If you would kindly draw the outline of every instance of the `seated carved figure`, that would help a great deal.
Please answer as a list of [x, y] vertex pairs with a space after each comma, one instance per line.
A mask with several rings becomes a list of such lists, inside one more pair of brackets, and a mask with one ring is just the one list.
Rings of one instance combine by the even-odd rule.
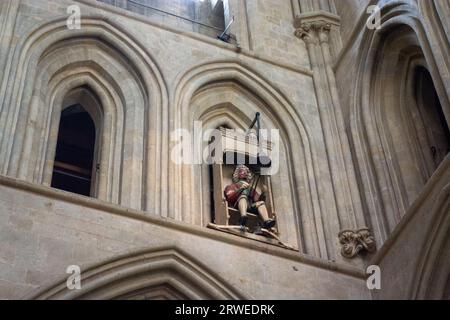
[[269, 218], [268, 210], [267, 210], [265, 202], [265, 189], [262, 194], [259, 194], [255, 188], [251, 186], [253, 175], [250, 169], [244, 165], [239, 165], [235, 170], [233, 177], [233, 183], [225, 188], [225, 197], [230, 207], [237, 209], [241, 215], [240, 222], [242, 226], [245, 226], [248, 218], [247, 213], [249, 212], [258, 215], [263, 221], [263, 227], [266, 229], [272, 229], [275, 225], [275, 220]]

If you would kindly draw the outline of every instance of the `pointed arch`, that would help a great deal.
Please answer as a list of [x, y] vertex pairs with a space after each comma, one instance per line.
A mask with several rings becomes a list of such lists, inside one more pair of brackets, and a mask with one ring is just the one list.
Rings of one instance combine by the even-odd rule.
[[[36, 130], [47, 130], [52, 121], [47, 123], [37, 122], [41, 110], [45, 113], [54, 106], [50, 103], [59, 103], [67, 90], [64, 86], [74, 82], [80, 86], [89, 85], [98, 96], [103, 98], [102, 105], [113, 112], [111, 121], [124, 136], [125, 146], [118, 156], [111, 150], [105, 153], [110, 158], [106, 160], [109, 171], [119, 172], [120, 176], [127, 175], [128, 179], [115, 178], [114, 187], [109, 186], [103, 198], [134, 208], [152, 211], [156, 214], [160, 213], [162, 204], [155, 196], [156, 185], [150, 182], [156, 180], [161, 181], [167, 165], [166, 153], [167, 144], [160, 142], [164, 128], [167, 128], [167, 88], [157, 65], [139, 42], [119, 26], [103, 17], [92, 16], [82, 19], [83, 28], [79, 30], [68, 30], [64, 19], [52, 21], [39, 27], [17, 45], [21, 49], [13, 51], [12, 61], [17, 72], [14, 83], [9, 85], [5, 95], [0, 98], [0, 104], [10, 106], [0, 114], [0, 122], [5, 128], [5, 135], [0, 138], [0, 144], [5, 152], [1, 154], [2, 173], [37, 182], [46, 180], [44, 167], [47, 160], [37, 159], [36, 163], [41, 165], [37, 172], [30, 172], [28, 168], [34, 168], [32, 163], [19, 164], [25, 149], [33, 145], [32, 138]], [[53, 85], [54, 92], [43, 93], [48, 85]], [[108, 142], [118, 142], [119, 137], [109, 137]], [[117, 122], [121, 117], [123, 121], [121, 129]], [[135, 134], [127, 135], [127, 131], [132, 133], [132, 126]], [[111, 169], [112, 163], [116, 164], [115, 169]], [[108, 172], [106, 179], [112, 179]], [[113, 159], [121, 156], [122, 160]], [[14, 135], [14, 139], [7, 138]]]
[[44, 300], [71, 300], [80, 299], [101, 300], [124, 299], [152, 299], [152, 298], [201, 300], [236, 300], [249, 298], [232, 287], [223, 279], [188, 254], [179, 249], [172, 247], [143, 250], [120, 256], [82, 270], [81, 290], [71, 290], [67, 289], [66, 279], [62, 280], [54, 285], [33, 294], [29, 299]]
[[[327, 222], [322, 218], [321, 205], [315, 179], [316, 168], [315, 153], [311, 144], [307, 128], [304, 124], [299, 114], [284, 95], [261, 76], [248, 67], [234, 61], [219, 61], [203, 64], [193, 68], [178, 78], [176, 89], [172, 98], [174, 102], [174, 108], [171, 117], [174, 121], [172, 125], [173, 129], [180, 128], [191, 130], [193, 126], [193, 122], [200, 119], [202, 114], [206, 114], [218, 106], [229, 105], [243, 113], [238, 117], [243, 125], [249, 125], [256, 111], [261, 111], [266, 122], [266, 128], [279, 129], [282, 140], [282, 144], [285, 148], [286, 171], [281, 178], [288, 182], [292, 195], [287, 190], [284, 198], [287, 203], [291, 201], [295, 221], [291, 221], [291, 225], [295, 225], [297, 240], [302, 251], [317, 256], [325, 258], [333, 254], [332, 243], [327, 243], [325, 232]], [[173, 201], [169, 201], [173, 209], [169, 211], [176, 214], [175, 218], [192, 223], [196, 220], [193, 217], [198, 198], [194, 193], [198, 184], [194, 166], [174, 166], [170, 180], [174, 182]], [[200, 112], [195, 99], [204, 99], [203, 108]], [[294, 168], [294, 163], [303, 165]], [[226, 90], [226, 94], [222, 92], [219, 90]]]
[[[436, 55], [426, 32], [417, 2], [405, 1], [382, 2], [381, 13], [381, 28], [375, 31], [365, 28], [361, 36], [361, 49], [357, 57], [356, 88], [349, 115], [351, 138], [358, 164], [362, 188], [366, 196], [367, 216], [378, 242], [382, 243], [386, 240], [421, 189], [428, 176], [419, 188], [420, 173], [409, 175], [404, 172], [410, 166], [414, 167], [410, 170], [420, 171], [420, 154], [417, 147], [417, 136], [412, 125], [410, 105], [411, 101], [406, 98], [411, 83], [412, 69], [423, 64], [432, 76], [435, 87], [441, 101], [444, 112], [448, 113], [450, 106], [443, 79], [437, 65]], [[400, 135], [404, 135], [407, 143], [399, 144], [394, 141]], [[409, 162], [407, 165], [400, 163], [402, 157]], [[394, 128], [393, 122], [398, 120], [398, 127]], [[393, 132], [400, 129], [410, 133]], [[391, 81], [392, 87], [387, 86], [386, 81]]]
[[86, 86], [82, 86], [70, 91], [65, 98], [61, 108], [58, 135], [56, 143], [53, 143], [56, 149], [53, 159], [51, 187], [93, 197], [99, 197], [98, 171], [96, 163], [100, 163], [99, 155], [104, 148], [101, 148], [103, 125], [103, 109], [96, 95]]

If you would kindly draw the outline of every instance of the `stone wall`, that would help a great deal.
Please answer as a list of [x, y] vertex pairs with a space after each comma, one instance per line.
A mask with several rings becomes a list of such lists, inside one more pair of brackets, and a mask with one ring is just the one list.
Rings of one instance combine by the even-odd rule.
[[[185, 26], [165, 21], [164, 15], [152, 16], [93, 0], [8, 0], [0, 2], [0, 153], [2, 237], [2, 291], [5, 297], [21, 297], [32, 289], [43, 288], [62, 278], [68, 263], [79, 263], [84, 267], [142, 249], [172, 248], [183, 257], [194, 257], [223, 279], [231, 279], [231, 286], [254, 298], [369, 298], [361, 270], [370, 261], [370, 254], [348, 259], [342, 256], [338, 235], [341, 230], [355, 230], [367, 226], [374, 231], [378, 248], [382, 247], [415, 200], [423, 196], [422, 189], [433, 172], [413, 188], [407, 188], [417, 168], [408, 164], [407, 143], [396, 149], [392, 146], [411, 129], [413, 123], [401, 120], [408, 104], [392, 102], [402, 97], [373, 84], [382, 80], [383, 73], [375, 72], [378, 61], [389, 72], [389, 52], [379, 56], [380, 46], [387, 37], [391, 40], [406, 26], [402, 41], [392, 43], [419, 48], [420, 60], [431, 74], [446, 117], [450, 119], [449, 48], [445, 32], [450, 25], [444, 9], [448, 6], [438, 1], [383, 1], [383, 25], [380, 31], [368, 31], [361, 22], [367, 1], [353, 1], [339, 4], [330, 0], [312, 1], [224, 0], [224, 23], [236, 16], [231, 31], [235, 40], [226, 43]], [[193, 132], [195, 121], [203, 121], [203, 130], [223, 125], [238, 129], [247, 129], [257, 111], [261, 114], [263, 128], [280, 130], [280, 171], [272, 177], [272, 187], [282, 241], [291, 244], [295, 250], [283, 249], [206, 229], [210, 216], [208, 169], [201, 165], [178, 165], [171, 160], [171, 151], [177, 142], [170, 138], [175, 130], [186, 129]], [[79, 87], [87, 89], [99, 100], [102, 127], [97, 199], [86, 199], [46, 188], [50, 185], [60, 116], [68, 97]], [[67, 29], [68, 6], [76, 4], [81, 8], [81, 29]], [[193, 14], [182, 0], [176, 8], [179, 14]], [[216, 286], [234, 297], [222, 280]], [[232, 257], [233, 269], [226, 269], [225, 257]], [[256, 271], [246, 266], [251, 261], [259, 261]], [[399, 86], [405, 82], [392, 76], [389, 80]], [[395, 255], [386, 259], [386, 269], [395, 261]], [[393, 278], [398, 270], [391, 270], [389, 276]]]
[[176, 27], [188, 31], [196, 32], [213, 37], [220, 35], [225, 30], [225, 15], [222, 1], [181, 0], [168, 1], [154, 0], [137, 0], [133, 1], [119, 0], [99, 0], [99, 1], [125, 9], [145, 16], [153, 21]]
[[[50, 185], [60, 112], [66, 96], [79, 85], [88, 86], [99, 98], [104, 110], [104, 123], [98, 191], [99, 199], [160, 216], [203, 226], [209, 213], [198, 209], [204, 196], [195, 180], [208, 178], [196, 174], [197, 167], [181, 167], [169, 159], [175, 142], [170, 141], [171, 131], [182, 128], [193, 130], [193, 122], [203, 116], [195, 110], [215, 111], [218, 101], [230, 105], [223, 116], [241, 120], [235, 125], [242, 129], [248, 127], [256, 112], [261, 112], [264, 127], [282, 132], [281, 155], [282, 170], [273, 178], [274, 202], [279, 211], [283, 241], [290, 243], [304, 253], [331, 260], [360, 265], [360, 260], [346, 260], [341, 257], [337, 234], [344, 228], [358, 228], [358, 214], [362, 218], [358, 197], [334, 197], [338, 181], [345, 182], [346, 171], [337, 170], [330, 158], [342, 148], [338, 140], [325, 141], [324, 130], [332, 137], [327, 113], [333, 111], [323, 104], [318, 111], [316, 86], [304, 42], [294, 36], [293, 15], [289, 2], [231, 2], [228, 9], [236, 14], [235, 34], [239, 45], [227, 44], [215, 39], [160, 23], [139, 14], [96, 1], [46, 1], [47, 6], [37, 5], [35, 0], [3, 1], [0, 8], [6, 18], [1, 33], [2, 48], [1, 65], [6, 67], [2, 77], [1, 112], [2, 136], [1, 173], [37, 184]], [[82, 17], [80, 30], [66, 29], [67, 7], [71, 4], [79, 4]], [[200, 105], [193, 103], [199, 93], [205, 94], [205, 89], [213, 83], [221, 83], [223, 94], [218, 97], [212, 89]], [[327, 150], [329, 143], [334, 143], [333, 151]], [[348, 181], [356, 191], [356, 182]]]
[[221, 280], [239, 292], [240, 298], [263, 299], [369, 299], [370, 294], [366, 287], [364, 276], [358, 269], [321, 261], [307, 256], [300, 256], [295, 252], [250, 240], [160, 218], [153, 215], [145, 217], [140, 212], [55, 190], [0, 177], [0, 238], [2, 245], [0, 249], [0, 299], [29, 298], [67, 279], [66, 268], [71, 265], [79, 265], [83, 271], [107, 261], [112, 258], [150, 249], [169, 248], [182, 252], [204, 266], [201, 270], [210, 270], [214, 281]]
[[309, 67], [309, 62], [303, 58], [307, 56], [306, 48], [303, 43], [298, 41], [294, 35], [293, 16], [291, 4], [288, 0], [284, 1], [270, 0], [263, 1], [253, 0], [245, 1], [248, 13], [248, 21], [250, 33], [250, 47], [257, 55], [270, 56], [275, 61], [289, 61], [296, 65], [304, 67]]
[[372, 2], [369, 0], [336, 0], [335, 3], [338, 14], [341, 18], [341, 26], [340, 30], [343, 43], [346, 44], [352, 40], [353, 33], [361, 28], [360, 24], [361, 22], [365, 23], [367, 21], [368, 15], [366, 11], [367, 6]]

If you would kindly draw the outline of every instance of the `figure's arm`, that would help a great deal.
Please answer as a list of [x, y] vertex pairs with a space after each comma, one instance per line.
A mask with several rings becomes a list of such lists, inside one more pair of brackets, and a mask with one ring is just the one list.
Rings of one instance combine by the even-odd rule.
[[239, 197], [244, 191], [250, 187], [249, 183], [244, 182], [244, 183], [239, 182], [228, 186], [225, 188], [224, 193], [225, 197], [228, 202], [232, 203], [236, 202]]
[[251, 187], [250, 184], [244, 181], [240, 181], [242, 182], [239, 182], [240, 188], [241, 190], [245, 190], [250, 188]]

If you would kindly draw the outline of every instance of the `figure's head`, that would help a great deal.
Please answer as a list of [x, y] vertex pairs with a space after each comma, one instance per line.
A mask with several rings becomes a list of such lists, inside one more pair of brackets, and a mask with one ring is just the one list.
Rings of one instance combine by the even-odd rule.
[[251, 171], [247, 166], [243, 165], [238, 165], [235, 170], [233, 176], [233, 182], [236, 183], [236, 182], [244, 180], [248, 182], [251, 182], [253, 175]]

